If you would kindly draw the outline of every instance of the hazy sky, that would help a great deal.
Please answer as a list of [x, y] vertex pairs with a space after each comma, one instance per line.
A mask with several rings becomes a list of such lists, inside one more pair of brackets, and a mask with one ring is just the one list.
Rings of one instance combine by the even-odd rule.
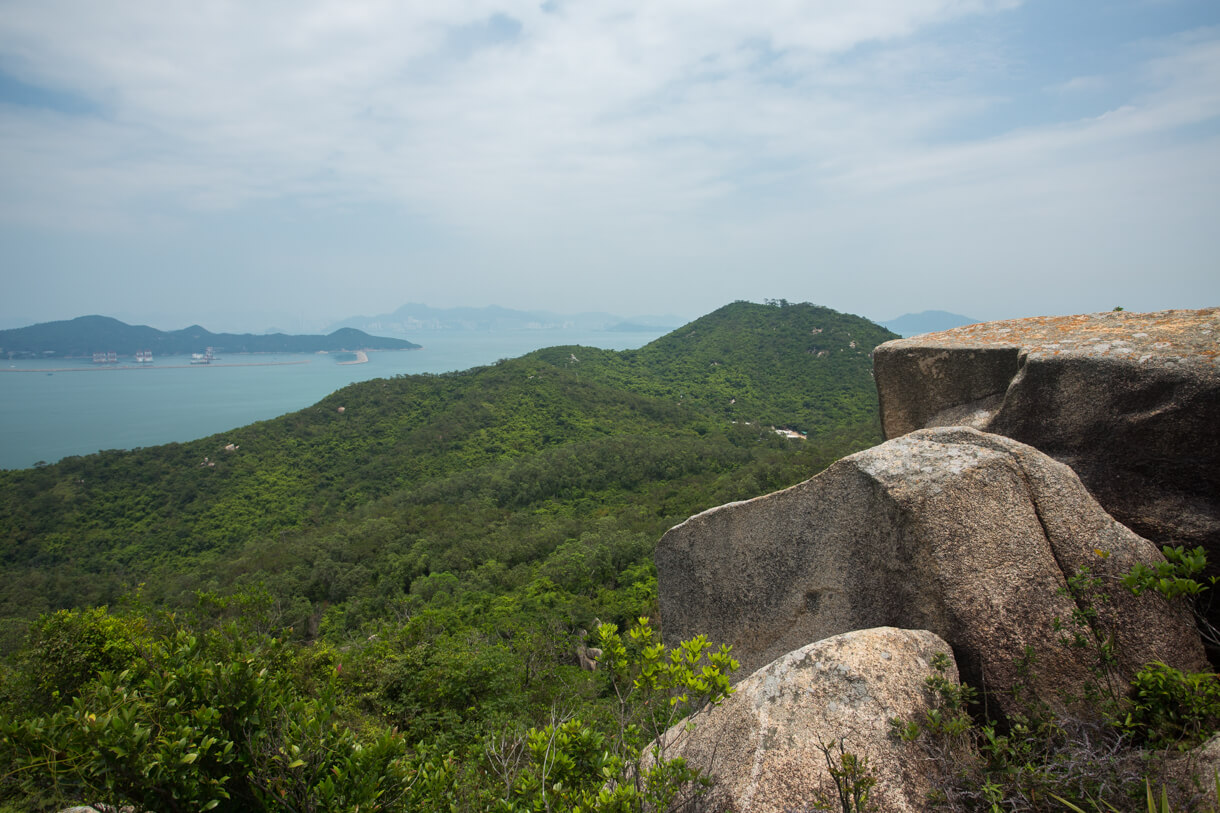
[[216, 330], [313, 329], [342, 316], [387, 312], [406, 302], [696, 316], [736, 299], [809, 301], [881, 320], [929, 308], [985, 317], [1220, 305], [1220, 2], [1211, 0], [549, 0], [544, 3], [509, 0], [243, 0], [0, 0], [0, 327], [100, 313], [170, 329], [198, 321]]

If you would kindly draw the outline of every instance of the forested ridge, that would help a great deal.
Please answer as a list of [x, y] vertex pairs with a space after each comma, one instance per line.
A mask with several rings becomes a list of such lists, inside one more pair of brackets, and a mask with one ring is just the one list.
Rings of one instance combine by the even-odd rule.
[[[56, 715], [99, 715], [106, 698], [169, 670], [189, 674], [203, 662], [268, 662], [264, 688], [277, 704], [313, 704], [305, 714], [334, 721], [365, 746], [383, 737], [385, 764], [344, 769], [410, 777], [399, 806], [428, 808], [444, 797], [457, 809], [532, 809], [528, 733], [580, 720], [570, 736], [598, 738], [614, 718], [613, 669], [584, 673], [575, 664], [581, 631], [605, 621], [623, 632], [656, 610], [652, 550], [663, 530], [700, 510], [800, 482], [841, 456], [879, 441], [870, 352], [895, 335], [865, 320], [807, 304], [736, 302], [635, 351], [560, 346], [454, 374], [403, 376], [354, 384], [301, 411], [194, 442], [70, 458], [42, 468], [0, 472], [0, 620], [6, 673], [0, 702], [26, 728], [9, 730], [5, 745], [26, 768], [0, 776], [0, 789], [22, 809], [95, 795], [86, 772], [29, 760], [35, 729], [53, 741]], [[275, 774], [253, 749], [233, 766], [206, 800], [226, 809], [282, 809], [254, 777]], [[323, 753], [344, 752], [324, 734], [281, 727], [259, 733], [280, 746], [311, 742]], [[314, 801], [336, 798], [298, 765], [283, 780]], [[575, 766], [568, 787], [601, 787], [608, 764]], [[110, 800], [174, 810], [112, 787]], [[519, 757], [510, 771], [495, 756], [514, 742]], [[648, 727], [620, 728], [618, 744], [643, 737]], [[186, 738], [225, 738], [185, 722]], [[772, 426], [808, 433], [805, 441], [781, 437]], [[641, 632], [630, 654], [642, 658], [648, 636]], [[146, 714], [167, 713], [150, 699]]]

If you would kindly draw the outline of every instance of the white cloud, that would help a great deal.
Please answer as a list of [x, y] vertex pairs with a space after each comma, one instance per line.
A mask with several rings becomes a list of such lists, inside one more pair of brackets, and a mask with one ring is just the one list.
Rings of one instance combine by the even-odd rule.
[[[31, 117], [19, 133], [9, 131], [4, 146], [45, 156], [45, 145], [75, 138], [79, 149], [63, 144], [58, 156], [65, 174], [89, 173], [81, 159], [104, 150], [114, 171], [125, 178], [103, 203], [124, 205], [142, 184], [146, 195], [183, 208], [232, 205], [258, 197], [298, 193], [329, 177], [319, 193], [383, 197], [455, 220], [568, 210], [572, 202], [602, 194], [610, 202], [642, 192], [661, 205], [681, 209], [727, 189], [724, 179], [748, 170], [752, 155], [832, 150], [854, 118], [848, 104], [821, 89], [834, 82], [834, 68], [817, 68], [829, 82], [798, 76], [794, 86], [778, 84], [793, 62], [806, 69], [863, 43], [904, 36], [931, 21], [1002, 7], [1003, 3], [919, 1], [826, 3], [813, 15], [801, 3], [663, 3], [644, 6], [615, 2], [571, 3], [548, 15], [531, 3], [349, 3], [282, 4], [273, 12], [243, 3], [132, 3], [82, 7], [74, 2], [19, 4], [0, 26], [0, 47], [27, 82], [74, 89], [101, 101], [112, 124]], [[520, 37], [452, 60], [445, 51], [455, 28], [485, 23], [495, 13], [520, 21]], [[756, 64], [770, 55], [775, 67]]]
[[[642, 4], [611, 0], [573, 0], [544, 5], [523, 0], [413, 3], [345, 0], [259, 3], [38, 0], [0, 5], [0, 68], [28, 84], [71, 91], [97, 101], [101, 114], [70, 114], [0, 106], [0, 220], [13, 226], [102, 233], [172, 230], [198, 216], [288, 201], [326, 209], [382, 206], [464, 241], [437, 251], [457, 261], [556, 275], [577, 267], [627, 275], [656, 286], [664, 268], [688, 266], [725, 273], [759, 262], [774, 270], [750, 275], [777, 286], [758, 295], [804, 298], [781, 287], [812, 259], [881, 273], [886, 262], [907, 268], [953, 265], [986, 250], [986, 244], [940, 227], [945, 218], [1015, 224], [1031, 204], [1094, 210], [1121, 221], [1144, 209], [1111, 179], [1138, 177], [1174, 199], [1166, 178], [1176, 179], [1182, 201], [1196, 201], [1197, 188], [1171, 147], [1184, 129], [1213, 123], [1220, 108], [1220, 31], [1204, 29], [1148, 47], [1140, 86], [1121, 91], [1121, 78], [1094, 71], [1067, 76], [1043, 89], [1061, 99], [1107, 87], [1124, 101], [1107, 114], [1004, 129], [986, 139], [954, 137], [960, 122], [985, 115], [1002, 100], [984, 78], [1003, 69], [995, 25], [1021, 9], [1015, 0], [836, 0], [832, 2], [683, 0]], [[945, 26], [975, 24], [985, 34], [957, 39], [937, 37]], [[1205, 148], [1188, 151], [1212, 172]], [[902, 257], [886, 246], [907, 245]]]
[[925, 148], [908, 149], [892, 153], [892, 160], [862, 169], [848, 183], [877, 188], [914, 183], [951, 183], [985, 176], [993, 181], [1025, 174], [1032, 170], [1053, 170], [1088, 157], [1096, 158], [1098, 150], [1141, 151], [1141, 139], [1173, 136], [1178, 129], [1220, 120], [1220, 32], [1213, 38], [1182, 43], [1175, 39], [1173, 52], [1156, 58], [1145, 67], [1144, 76], [1154, 86], [1145, 93], [1132, 97], [1127, 104], [1096, 117], [1032, 128], [1023, 128], [989, 140]]
[[1054, 84], [1048, 89], [1054, 92], [1066, 94], [1091, 93], [1105, 89], [1108, 85], [1106, 78], [1098, 75], [1076, 76], [1066, 81]]

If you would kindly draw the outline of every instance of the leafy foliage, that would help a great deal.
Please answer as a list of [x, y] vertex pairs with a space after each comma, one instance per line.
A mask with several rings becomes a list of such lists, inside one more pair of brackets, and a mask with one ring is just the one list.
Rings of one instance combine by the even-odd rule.
[[[956, 811], [1049, 811], [1062, 809], [1061, 802], [1051, 803], [1053, 797], [1081, 803], [1090, 799], [1108, 799], [1122, 804], [1141, 788], [1147, 766], [1129, 749], [1120, 733], [1103, 723], [1059, 716], [1046, 706], [1027, 700], [1022, 711], [1002, 720], [987, 718], [977, 722], [971, 715], [967, 706], [979, 698], [975, 689], [948, 680], [944, 674], [949, 662], [946, 656], [934, 662], [935, 673], [927, 678], [928, 707], [923, 720], [892, 720], [893, 733], [906, 742], [918, 742], [942, 772], [935, 800], [939, 808]], [[1027, 672], [1034, 665], [1028, 652], [1025, 667]]]
[[[59, 805], [75, 801], [146, 810], [436, 810], [460, 806], [466, 809], [636, 811], [662, 809], [701, 777], [680, 760], [665, 756], [666, 741], [649, 750], [647, 743], [679, 719], [716, 704], [730, 693], [729, 676], [736, 665], [725, 647], [714, 651], [702, 637], [668, 650], [643, 618], [623, 641], [613, 624], [601, 627], [606, 681], [614, 694], [603, 715], [591, 704], [591, 723], [569, 718], [528, 730], [509, 771], [501, 758], [502, 791], [468, 775], [475, 762], [494, 769], [499, 748], [466, 749], [467, 776], [452, 754], [439, 752], [434, 738], [400, 731], [350, 705], [351, 685], [345, 685], [338, 653], [295, 645], [253, 629], [247, 618], [197, 630], [170, 616], [149, 619], [158, 631], [147, 636], [143, 652], [120, 672], [100, 671], [69, 701], [44, 714], [15, 715], [0, 724], [0, 756], [8, 767], [0, 777], [0, 793]], [[446, 664], [434, 675], [411, 673], [421, 692], [449, 694], [432, 698], [437, 708], [472, 701], [454, 678], [470, 671], [470, 663], [456, 641], [434, 641], [440, 659], [463, 658], [461, 665]], [[482, 664], [475, 671], [485, 676], [504, 664]], [[27, 656], [45, 668], [46, 652]], [[65, 612], [41, 626], [61, 625]]]
[[[1070, 620], [1066, 622], [1059, 618], [1054, 619], [1053, 628], [1059, 635], [1061, 645], [1084, 652], [1093, 679], [1085, 684], [1084, 701], [1108, 714], [1113, 714], [1125, 689], [1114, 673], [1117, 664], [1116, 635], [1101, 620], [1100, 609], [1110, 604], [1111, 599], [1105, 588], [1103, 579], [1097, 576], [1087, 567], [1067, 576], [1067, 586], [1060, 591], [1074, 600]], [[1064, 701], [1070, 704], [1081, 698], [1065, 697]]]
[[[372, 809], [400, 797], [402, 808], [485, 810], [500, 804], [561, 808], [577, 798], [601, 798], [607, 770], [624, 772], [603, 809], [638, 809], [696, 778], [680, 763], [661, 757], [645, 769], [645, 744], [666, 726], [722, 692], [730, 660], [700, 642], [678, 648], [680, 663], [635, 622], [656, 612], [652, 548], [665, 529], [702, 509], [791, 485], [880, 438], [869, 352], [892, 335], [863, 320], [808, 305], [734, 303], [636, 352], [558, 347], [455, 374], [407, 376], [352, 385], [301, 411], [199, 441], [65, 459], [56, 465], [0, 473], [0, 671], [0, 709], [14, 766], [0, 788], [24, 808], [89, 798], [122, 798], [150, 808], [258, 805], [296, 809]], [[599, 672], [582, 672], [575, 656], [583, 628], [600, 632], [599, 618], [610, 626]], [[188, 755], [179, 785], [146, 779]], [[805, 441], [780, 437], [771, 426], [807, 431]]]
[[[310, 589], [294, 583], [284, 605], [346, 602], [365, 580], [328, 573], [324, 562], [389, 552], [408, 557], [418, 573], [473, 568], [492, 558], [484, 544], [500, 523], [548, 515], [576, 521], [634, 513], [622, 527], [651, 536], [695, 510], [799, 481], [835, 459], [880, 438], [868, 356], [873, 343], [891, 336], [867, 322], [809, 306], [768, 307], [739, 302], [692, 324], [687, 331], [629, 353], [563, 347], [456, 374], [408, 376], [357, 383], [302, 411], [190, 443], [70, 458], [38, 469], [0, 472], [0, 530], [6, 545], [0, 564], [0, 617], [23, 618], [71, 606], [110, 604], [143, 581], [150, 601], [187, 605], [195, 591], [228, 583], [232, 562], [278, 594], [277, 573], [308, 555], [317, 579]], [[493, 557], [506, 565], [547, 555], [572, 529], [554, 533], [555, 522], [532, 521], [548, 539], [540, 547], [533, 532]], [[805, 443], [779, 438], [762, 421], [812, 431]], [[825, 337], [856, 335], [857, 348], [832, 346]], [[817, 322], [824, 333], [811, 336], [804, 326]], [[808, 350], [834, 347], [820, 360]], [[724, 378], [725, 366], [735, 369], [733, 383]], [[209, 568], [224, 572], [212, 582]]]
[[[876, 778], [870, 773], [868, 757], [861, 757], [845, 749], [844, 739], [840, 738], [837, 742], [820, 743], [816, 746], [824, 756], [828, 770], [836, 790], [836, 804], [822, 800], [814, 804], [814, 810], [837, 810], [843, 813], [864, 813], [875, 809], [869, 799], [872, 788], [877, 784]], [[837, 755], [833, 752], [837, 747]]]
[[1156, 747], [1170, 747], [1185, 750], [1198, 744], [1220, 728], [1220, 675], [1208, 673], [1186, 673], [1160, 662], [1146, 664], [1135, 677], [1132, 684], [1134, 690], [1130, 709], [1121, 722], [1123, 728]]
[[1200, 581], [1207, 564], [1206, 551], [1200, 546], [1190, 551], [1182, 546], [1166, 546], [1161, 547], [1165, 559], [1154, 567], [1138, 563], [1122, 580], [1123, 585], [1137, 595], [1145, 591], [1154, 591], [1170, 601], [1185, 600], [1189, 605], [1195, 617], [1197, 627], [1206, 644], [1214, 648], [1220, 648], [1220, 631], [1213, 626], [1209, 618], [1211, 595], [1206, 592], [1217, 583], [1217, 577], [1208, 577], [1206, 581]]
[[11, 786], [51, 788], [54, 796], [114, 806], [135, 805], [138, 810], [393, 809], [409, 797], [420, 769], [408, 760], [405, 738], [383, 728], [362, 739], [340, 723], [335, 674], [322, 676], [308, 697], [293, 673], [299, 657], [280, 639], [257, 635], [231, 624], [200, 633], [179, 627], [151, 641], [144, 654], [121, 672], [101, 672], [70, 701], [49, 714], [12, 720], [0, 726], [0, 747], [12, 767], [4, 778]]
[[[601, 661], [615, 696], [609, 734], [594, 730], [577, 718], [529, 730], [527, 737], [528, 765], [510, 782], [511, 794], [495, 808], [507, 812], [541, 810], [634, 811], [667, 810], [678, 798], [697, 793], [707, 779], [670, 752], [700, 714], [731, 695], [730, 676], [739, 665], [724, 646], [716, 649], [701, 635], [670, 649], [663, 645], [645, 617], [639, 619], [624, 639], [613, 624], [600, 625], [598, 633], [603, 652]], [[684, 728], [671, 730], [679, 720], [687, 719]]]
[[[1068, 706], [1083, 701], [1083, 715], [1057, 711], [1025, 692], [1036, 679], [1036, 657], [1029, 647], [1016, 666], [1020, 678], [1011, 689], [1019, 710], [1000, 720], [973, 717], [969, 711], [979, 697], [975, 690], [946, 679], [948, 656], [939, 657], [932, 663], [937, 672], [926, 680], [929, 705], [922, 720], [891, 720], [893, 735], [906, 742], [920, 742], [945, 773], [936, 801], [949, 810], [1128, 810], [1146, 796], [1149, 811], [1170, 810], [1170, 787], [1162, 783], [1159, 805], [1153, 799], [1152, 780], [1165, 762], [1165, 752], [1190, 749], [1214, 733], [1220, 721], [1220, 676], [1210, 673], [1188, 674], [1157, 661], [1144, 666], [1127, 687], [1115, 684], [1116, 638], [1101, 620], [1099, 609], [1111, 600], [1103, 581], [1085, 567], [1069, 577], [1064, 591], [1076, 604], [1070, 620], [1054, 619], [1061, 645], [1084, 652], [1093, 677], [1080, 697], [1063, 697]], [[1156, 567], [1137, 565], [1119, 581], [1134, 593], [1152, 589], [1172, 601], [1194, 600], [1207, 588], [1192, 579], [1207, 566], [1204, 552], [1165, 548], [1167, 560]], [[1187, 794], [1184, 804], [1196, 805], [1201, 787], [1184, 788], [1175, 783], [1174, 794]]]
[[76, 696], [82, 688], [102, 672], [120, 671], [132, 665], [148, 641], [143, 618], [111, 615], [105, 607], [76, 611], [61, 610], [43, 619], [31, 631], [28, 646], [24, 654], [21, 685], [9, 689], [17, 692], [23, 704], [40, 709], [52, 708]]

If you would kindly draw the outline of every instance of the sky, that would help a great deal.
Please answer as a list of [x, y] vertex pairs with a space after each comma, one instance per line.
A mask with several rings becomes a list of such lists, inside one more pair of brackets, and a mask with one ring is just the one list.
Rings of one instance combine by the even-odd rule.
[[242, 0], [0, 0], [0, 328], [99, 313], [170, 330], [198, 322], [214, 330], [315, 329], [347, 316], [386, 313], [405, 303], [698, 316], [736, 299], [808, 301], [879, 320], [933, 308], [988, 319], [1110, 310], [1220, 306], [1220, 4], [1214, 0], [574, 0]]

